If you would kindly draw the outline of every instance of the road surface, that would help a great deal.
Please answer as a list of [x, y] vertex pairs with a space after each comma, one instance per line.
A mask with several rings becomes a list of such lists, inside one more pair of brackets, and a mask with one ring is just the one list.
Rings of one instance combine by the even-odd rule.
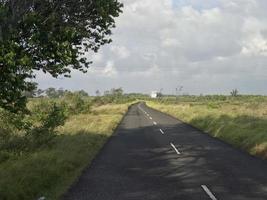
[[62, 199], [69, 200], [267, 200], [267, 162], [253, 157], [203, 133], [195, 128], [185, 124], [170, 116], [157, 111], [148, 107], [142, 102], [131, 107], [115, 133], [90, 166], [84, 172], [80, 178], [66, 194]]

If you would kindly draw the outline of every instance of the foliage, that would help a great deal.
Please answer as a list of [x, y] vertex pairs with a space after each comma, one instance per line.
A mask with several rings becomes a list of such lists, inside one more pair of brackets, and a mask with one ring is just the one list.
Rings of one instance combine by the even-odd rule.
[[232, 94], [230, 95], [234, 97], [238, 96], [238, 90], [237, 89], [233, 89], [230, 94]]
[[112, 88], [112, 89], [105, 91], [103, 96], [99, 96], [100, 92], [101, 91], [97, 91], [97, 95], [92, 101], [93, 104], [98, 105], [103, 105], [111, 103], [118, 104], [122, 104], [131, 102], [136, 101], [139, 97], [142, 98], [144, 97], [144, 95], [136, 94], [124, 94], [124, 92], [122, 88]]
[[22, 95], [26, 97], [27, 98], [33, 98], [37, 95], [38, 91], [38, 84], [35, 82], [30, 83], [32, 84], [32, 87], [30, 89], [32, 90], [23, 91]]
[[29, 80], [35, 77], [35, 71], [41, 70], [45, 73], [50, 73], [54, 78], [60, 75], [69, 76], [72, 69], [78, 70], [85, 72], [91, 62], [87, 59], [85, 52], [90, 51], [97, 51], [101, 45], [111, 42], [109, 37], [111, 30], [115, 25], [114, 17], [118, 17], [123, 5], [116, 0], [101, 0], [95, 1], [83, 0], [79, 1], [73, 0], [64, 0], [60, 1], [54, 0], [2, 0], [0, 3], [0, 99], [0, 107], [16, 112], [26, 106], [26, 97], [22, 95], [24, 91], [32, 91], [34, 86]]
[[[35, 150], [45, 145], [49, 145], [51, 140], [55, 137], [56, 133], [56, 128], [60, 126], [64, 125], [65, 120], [72, 115], [76, 114], [89, 112], [91, 107], [91, 101], [86, 98], [87, 93], [83, 91], [79, 91], [75, 92], [64, 91], [62, 98], [35, 98], [30, 101], [28, 105], [28, 113], [21, 112], [13, 113], [9, 111], [4, 109], [0, 109], [0, 149], [13, 152], [14, 153], [19, 153], [22, 151], [26, 152]], [[55, 89], [56, 93], [59, 91]]]
[[[64, 96], [72, 93], [71, 91], [65, 90], [62, 88], [57, 89], [52, 87], [51, 87], [49, 88], [48, 88], [42, 91], [43, 94], [43, 92], [45, 93], [47, 97], [52, 98], [57, 98], [64, 97]], [[79, 90], [79, 91], [72, 92], [82, 97], [88, 97], [88, 93], [83, 90]]]
[[60, 97], [64, 95], [64, 91], [60, 89], [58, 91], [54, 88], [51, 87], [45, 90], [45, 92], [46, 96], [52, 98], [56, 98]]
[[70, 92], [66, 92], [64, 95], [64, 96], [61, 101], [65, 108], [65, 112], [66, 111], [68, 115], [77, 114], [83, 112], [83, 113], [86, 112], [90, 111], [91, 103], [90, 101], [84, 99], [85, 95], [84, 92], [77, 91], [79, 92], [73, 92], [75, 93]]
[[[62, 195], [75, 181], [82, 171], [91, 161], [99, 151], [111, 135], [113, 131], [122, 118], [128, 107], [128, 104], [117, 105], [108, 105], [92, 108], [93, 113], [88, 113], [69, 116], [64, 126], [57, 128], [58, 134], [53, 139], [49, 146], [43, 146], [36, 151], [30, 152], [26, 154], [22, 154], [15, 156], [3, 150], [0, 150], [0, 199], [7, 200], [21, 200], [25, 199], [30, 200], [35, 200], [44, 195], [48, 199], [59, 199]], [[41, 105], [48, 104], [48, 108], [53, 108], [53, 100], [49, 99], [49, 103], [41, 102], [40, 98], [30, 102], [30, 108], [38, 106], [35, 110], [44, 109]], [[48, 101], [46, 98], [41, 101]]]
[[67, 117], [63, 106], [54, 102], [49, 101], [45, 100], [41, 100], [36, 102], [31, 106], [30, 113], [26, 114], [22, 113], [12, 113], [6, 110], [1, 110], [0, 121], [1, 128], [0, 131], [0, 150], [3, 150], [17, 154], [24, 152], [32, 151], [45, 145], [48, 145], [50, 140], [55, 136], [55, 129], [59, 126], [63, 125]]

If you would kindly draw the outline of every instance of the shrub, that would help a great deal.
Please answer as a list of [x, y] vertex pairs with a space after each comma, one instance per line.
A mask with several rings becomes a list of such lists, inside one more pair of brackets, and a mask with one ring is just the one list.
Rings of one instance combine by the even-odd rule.
[[67, 112], [67, 115], [70, 115], [82, 113], [90, 111], [91, 105], [92, 104], [88, 101], [85, 101], [85, 98], [79, 93], [75, 93], [67, 92], [69, 93], [65, 94], [62, 100], [61, 104], [65, 107], [65, 111]]
[[61, 125], [63, 125], [67, 117], [63, 106], [53, 101], [46, 99], [41, 99], [31, 104], [30, 108], [30, 112], [27, 114], [17, 114], [11, 113], [7, 111], [1, 110], [0, 114], [0, 122], [1, 126], [0, 131], [0, 151], [6, 151], [11, 152], [17, 154], [22, 152], [29, 151], [33, 150], [49, 143], [55, 135], [55, 128]]
[[32, 120], [34, 125], [31, 130], [28, 131], [26, 137], [29, 140], [28, 149], [34, 149], [39, 147], [43, 145], [48, 145], [49, 141], [51, 141], [55, 135], [55, 129], [59, 126], [60, 126], [64, 125], [66, 118], [67, 120], [67, 115], [65, 109], [65, 107], [60, 104], [50, 100], [40, 100], [32, 109]]

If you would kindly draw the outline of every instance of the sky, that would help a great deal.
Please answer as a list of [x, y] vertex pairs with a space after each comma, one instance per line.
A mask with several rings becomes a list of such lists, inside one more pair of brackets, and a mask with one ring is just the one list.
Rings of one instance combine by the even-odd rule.
[[74, 71], [71, 78], [63, 78], [55, 79], [48, 75], [38, 73], [37, 80], [41, 89], [52, 87], [74, 90], [84, 90], [93, 96], [96, 90], [104, 91], [113, 88], [122, 87], [126, 93], [135, 92], [148, 93], [161, 90], [166, 94], [175, 94], [175, 88], [183, 86], [183, 94], [229, 94], [232, 89], [238, 89], [241, 94], [260, 94], [267, 95], [267, 1], [261, 0], [143, 0], [121, 0], [124, 4], [123, 13], [116, 21], [116, 27], [113, 31], [113, 43], [103, 46], [97, 54], [90, 53], [88, 56], [93, 62], [87, 74]]

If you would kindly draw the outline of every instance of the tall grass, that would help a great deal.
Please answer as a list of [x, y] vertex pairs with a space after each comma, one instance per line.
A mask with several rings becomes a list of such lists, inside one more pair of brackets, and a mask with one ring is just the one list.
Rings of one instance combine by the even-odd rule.
[[[43, 196], [50, 200], [58, 199], [71, 185], [79, 176], [84, 168], [89, 164], [111, 135], [128, 108], [129, 104], [118, 104], [116, 105], [110, 104], [97, 107], [92, 106], [89, 112], [70, 115], [64, 126], [56, 128], [56, 135], [47, 145], [41, 146], [33, 151], [19, 152], [15, 154], [5, 150], [0, 150], [0, 170], [0, 200], [35, 200]], [[15, 130], [15, 127], [10, 127], [10, 130]]]
[[237, 147], [247, 151], [251, 154], [267, 159], [267, 97], [240, 96], [236, 98], [225, 97], [225, 100], [214, 100], [196, 101], [184, 101], [174, 102], [166, 101], [168, 102], [160, 101], [148, 102], [148, 105], [154, 108], [172, 115], [208, 133], [213, 136], [218, 138]]

